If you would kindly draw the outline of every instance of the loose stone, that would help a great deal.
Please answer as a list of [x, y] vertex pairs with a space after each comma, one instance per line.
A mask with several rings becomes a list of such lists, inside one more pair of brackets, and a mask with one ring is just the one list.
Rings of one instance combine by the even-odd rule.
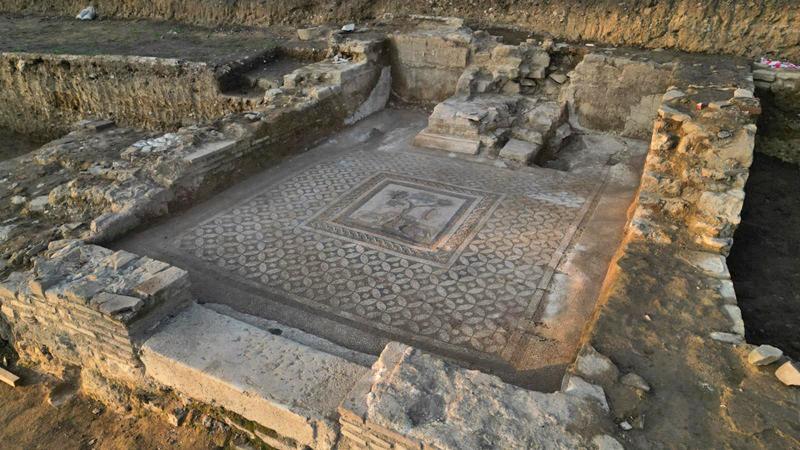
[[633, 387], [642, 391], [649, 392], [651, 388], [648, 384], [642, 377], [637, 374], [633, 373], [629, 373], [620, 378], [620, 382], [627, 386]]
[[797, 363], [791, 361], [787, 361], [775, 372], [775, 376], [783, 383], [788, 386], [800, 386], [800, 368]]
[[732, 344], [739, 344], [743, 342], [742, 336], [737, 334], [722, 332], [712, 332], [709, 336], [713, 339], [720, 342]]
[[0, 381], [1, 381], [15, 388], [19, 380], [18, 376], [0, 367]]
[[783, 353], [780, 349], [769, 345], [761, 345], [749, 353], [748, 358], [748, 363], [758, 366], [768, 365], [780, 359]]
[[97, 17], [97, 13], [95, 8], [92, 6], [88, 6], [80, 11], [78, 15], [77, 14], [76, 19], [83, 20], [93, 20]]

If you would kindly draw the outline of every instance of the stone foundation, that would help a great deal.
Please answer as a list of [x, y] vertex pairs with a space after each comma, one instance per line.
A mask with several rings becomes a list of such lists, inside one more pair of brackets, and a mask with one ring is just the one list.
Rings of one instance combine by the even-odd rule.
[[98, 246], [84, 245], [77, 241], [62, 241], [51, 244], [48, 256], [36, 259], [32, 273], [14, 272], [0, 287], [2, 317], [12, 326], [14, 346], [27, 357], [57, 368], [72, 366], [98, 371], [108, 378], [134, 384], [141, 384], [143, 368], [138, 356], [138, 345], [161, 320], [185, 305], [190, 298], [187, 272], [158, 261], [123, 251], [115, 252]]

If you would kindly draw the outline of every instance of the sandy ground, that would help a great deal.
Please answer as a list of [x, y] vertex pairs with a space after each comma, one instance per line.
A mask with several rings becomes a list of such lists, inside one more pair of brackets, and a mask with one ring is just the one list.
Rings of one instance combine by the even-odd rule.
[[0, 383], [0, 447], [6, 450], [23, 449], [167, 449], [207, 449], [218, 448], [218, 444], [212, 441], [212, 437], [198, 426], [187, 424], [177, 429], [156, 416], [121, 416], [107, 410], [99, 403], [85, 397], [77, 396], [57, 407], [47, 404], [46, 397], [54, 380], [26, 371], [14, 370], [18, 373], [22, 373], [25, 384], [15, 388]]

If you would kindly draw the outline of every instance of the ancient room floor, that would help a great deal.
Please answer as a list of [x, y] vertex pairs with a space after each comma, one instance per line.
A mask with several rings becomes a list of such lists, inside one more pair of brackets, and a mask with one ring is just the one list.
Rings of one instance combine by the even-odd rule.
[[617, 246], [635, 182], [618, 189], [607, 189], [610, 168], [603, 164], [572, 172], [532, 167], [514, 170], [486, 161], [455, 157], [441, 152], [411, 148], [410, 140], [425, 124], [424, 114], [390, 109], [333, 138], [313, 150], [258, 175], [196, 207], [121, 242], [118, 247], [160, 258], [189, 270], [196, 295], [202, 302], [224, 303], [241, 312], [275, 320], [308, 331], [359, 351], [377, 354], [389, 339], [407, 342], [527, 385], [534, 374], [545, 380], [554, 376], [571, 359], [580, 331], [589, 313], [613, 249]]

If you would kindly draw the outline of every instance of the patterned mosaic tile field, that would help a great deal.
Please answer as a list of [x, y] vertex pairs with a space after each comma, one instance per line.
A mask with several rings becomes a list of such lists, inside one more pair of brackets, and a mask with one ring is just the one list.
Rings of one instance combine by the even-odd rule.
[[176, 250], [211, 264], [240, 280], [291, 302], [298, 302], [337, 317], [398, 336], [414, 337], [442, 350], [477, 351], [498, 357], [513, 354], [513, 348], [534, 318], [545, 288], [602, 183], [597, 180], [549, 170], [514, 171], [448, 158], [408, 153], [357, 151], [340, 160], [321, 163], [287, 178], [270, 191], [257, 194], [181, 234]]

